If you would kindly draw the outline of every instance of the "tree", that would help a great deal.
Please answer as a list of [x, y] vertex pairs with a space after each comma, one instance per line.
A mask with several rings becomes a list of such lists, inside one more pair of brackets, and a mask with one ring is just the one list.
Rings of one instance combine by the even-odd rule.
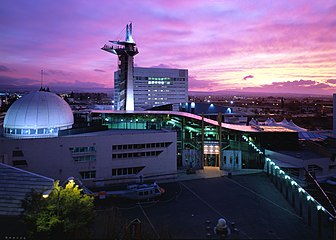
[[59, 186], [59, 181], [56, 181], [48, 197], [44, 198], [41, 193], [34, 191], [28, 194], [23, 203], [24, 212], [23, 216], [28, 228], [28, 232], [31, 238], [52, 239], [61, 239], [68, 238], [72, 239], [77, 238], [87, 238], [89, 235], [89, 226], [93, 221], [95, 214], [93, 201], [93, 197], [81, 193], [82, 189], [78, 188], [74, 181], [69, 181], [65, 187]]

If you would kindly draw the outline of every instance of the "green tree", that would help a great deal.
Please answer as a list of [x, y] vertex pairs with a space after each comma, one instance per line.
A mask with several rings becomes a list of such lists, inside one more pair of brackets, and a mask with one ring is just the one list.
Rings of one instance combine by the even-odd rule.
[[89, 238], [89, 225], [93, 222], [95, 214], [93, 201], [93, 197], [83, 194], [74, 181], [69, 181], [65, 187], [59, 186], [59, 181], [56, 181], [49, 195], [42, 197], [42, 193], [34, 191], [27, 195], [27, 196], [23, 203], [24, 212], [23, 216], [28, 228], [29, 236], [33, 238], [50, 239], [62, 239], [66, 238], [70, 239], [79, 238]]

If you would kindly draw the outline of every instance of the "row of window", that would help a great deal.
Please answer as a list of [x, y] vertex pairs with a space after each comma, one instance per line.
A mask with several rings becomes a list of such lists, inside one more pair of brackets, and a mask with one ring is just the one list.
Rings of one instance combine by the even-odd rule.
[[79, 173], [81, 174], [80, 175], [82, 179], [95, 179], [96, 177], [96, 171], [83, 171]]
[[11, 128], [5, 128], [4, 131], [8, 134], [25, 135], [48, 134], [54, 134], [58, 133], [59, 128], [45, 128], [33, 129], [29, 129]]
[[114, 145], [112, 146], [112, 150], [119, 150], [136, 149], [154, 148], [162, 148], [167, 147], [172, 143], [170, 142], [162, 142], [160, 143], [153, 143], [141, 144], [137, 144], [119, 145]]
[[92, 161], [96, 161], [96, 156], [94, 155], [89, 155], [85, 156], [77, 156], [73, 157], [73, 160], [76, 162], [85, 162]]
[[184, 81], [187, 79], [185, 78], [181, 78], [165, 77], [148, 77], [134, 76], [135, 80], [153, 80], [158, 81], [158, 80], [160, 81], [165, 80], [180, 81]]
[[73, 152], [71, 153], [81, 153], [92, 152], [96, 152], [96, 147], [94, 146], [88, 146], [86, 147], [77, 147], [71, 148], [69, 149]]
[[149, 151], [147, 152], [140, 152], [124, 153], [116, 154], [112, 154], [112, 159], [123, 158], [137, 158], [142, 157], [157, 156], [161, 153], [163, 152], [161, 151]]
[[168, 84], [169, 86], [170, 82], [168, 80], [167, 82], [161, 81], [148, 81], [148, 83], [149, 85], [154, 84], [161, 84], [159, 85]]
[[142, 167], [134, 167], [124, 168], [120, 168], [112, 169], [112, 176], [120, 176], [131, 175], [135, 175], [139, 173], [144, 167], [145, 166], [140, 166]]
[[[142, 166], [138, 167], [120, 168], [113, 168], [112, 171], [112, 176], [120, 176], [131, 175], [135, 175], [139, 173], [145, 166]], [[95, 179], [96, 177], [96, 171], [83, 171], [79, 173], [82, 179]]]

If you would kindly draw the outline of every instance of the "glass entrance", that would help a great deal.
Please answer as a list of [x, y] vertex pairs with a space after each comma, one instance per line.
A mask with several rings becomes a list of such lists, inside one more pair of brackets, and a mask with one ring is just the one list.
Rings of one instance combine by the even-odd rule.
[[219, 166], [218, 163], [218, 156], [220, 155], [216, 154], [205, 154], [204, 157], [204, 166], [218, 167]]

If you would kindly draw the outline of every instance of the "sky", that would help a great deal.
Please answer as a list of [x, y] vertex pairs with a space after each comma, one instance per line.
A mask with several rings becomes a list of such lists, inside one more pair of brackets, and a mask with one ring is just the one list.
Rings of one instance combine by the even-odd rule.
[[140, 0], [117, 1], [113, 0], [87, 1], [65, 0], [2, 0], [0, 6], [0, 88], [31, 86], [40, 86], [40, 71], [44, 69], [44, 85], [54, 88], [64, 87], [70, 90], [74, 88], [92, 89], [97, 88], [113, 88], [113, 73], [117, 68], [117, 57], [99, 49], [110, 40], [125, 40], [125, 26], [128, 22], [133, 21], [133, 37], [139, 49], [139, 53], [135, 58], [135, 66], [148, 67], [167, 67], [189, 69], [189, 91], [236, 91], [249, 92], [315, 94], [331, 95], [336, 92], [336, 0], [278, 0], [242, 1], [202, 0]]

